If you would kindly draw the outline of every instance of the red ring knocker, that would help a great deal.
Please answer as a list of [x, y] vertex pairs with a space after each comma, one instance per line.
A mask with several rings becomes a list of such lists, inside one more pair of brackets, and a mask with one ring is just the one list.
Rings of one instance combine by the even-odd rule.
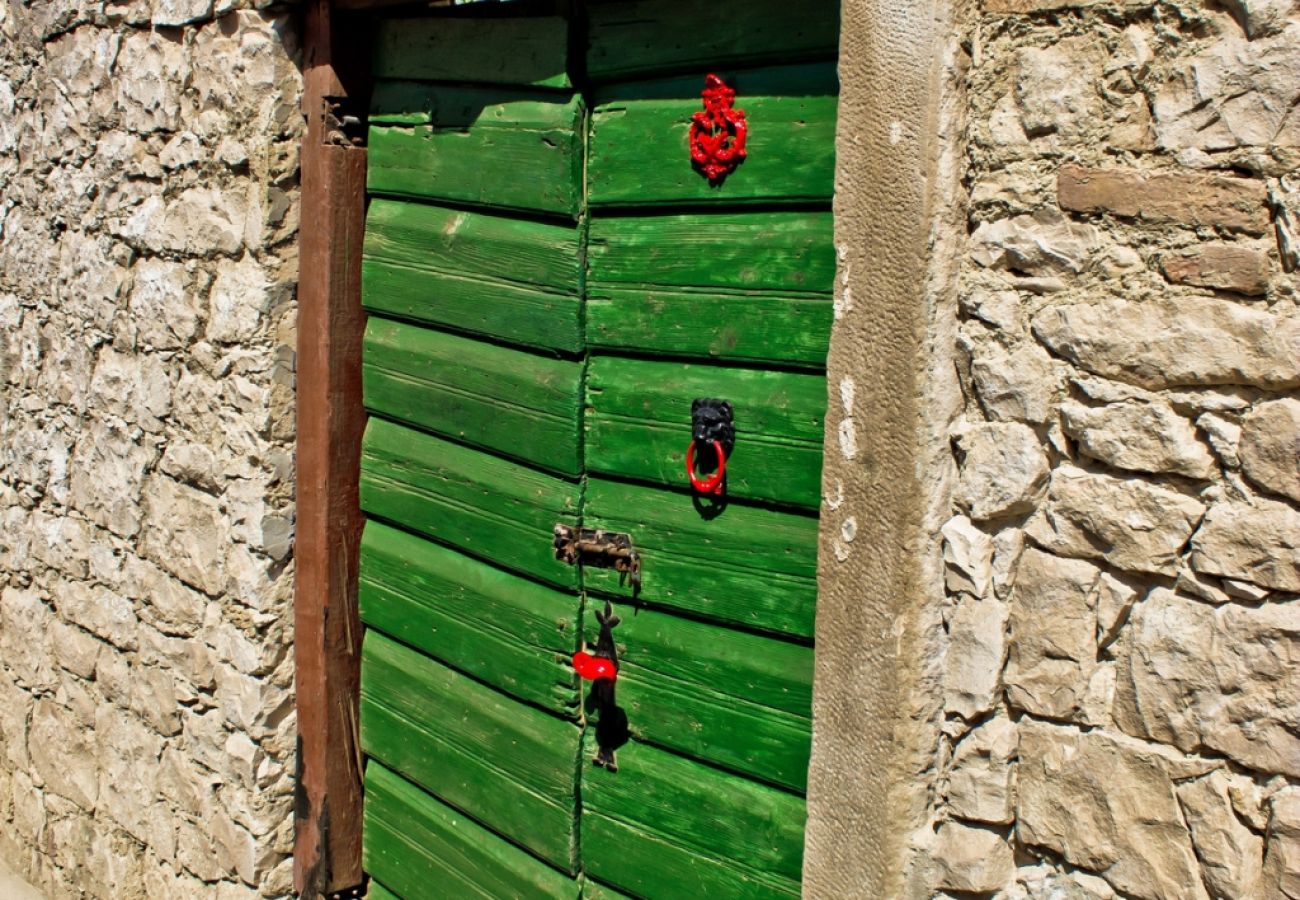
[[693, 488], [700, 493], [721, 495], [724, 478], [726, 458], [722, 443], [714, 439], [712, 443], [718, 456], [718, 465], [716, 473], [704, 480], [700, 480], [695, 473], [695, 453], [696, 441], [692, 440], [686, 455], [686, 468], [689, 480]]

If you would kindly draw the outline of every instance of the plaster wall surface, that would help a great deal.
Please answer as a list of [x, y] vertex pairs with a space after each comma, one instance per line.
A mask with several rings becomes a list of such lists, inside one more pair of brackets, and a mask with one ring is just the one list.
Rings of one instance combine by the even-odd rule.
[[0, 3], [0, 857], [50, 897], [158, 898], [285, 896], [290, 892], [294, 726], [291, 647], [293, 368], [300, 81], [292, 17], [237, 0], [5, 0]]

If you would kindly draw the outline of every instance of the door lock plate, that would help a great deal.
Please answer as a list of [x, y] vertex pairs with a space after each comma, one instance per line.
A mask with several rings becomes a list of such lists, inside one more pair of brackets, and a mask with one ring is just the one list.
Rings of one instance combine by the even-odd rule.
[[578, 528], [558, 523], [554, 527], [554, 547], [556, 559], [569, 564], [613, 569], [629, 579], [634, 595], [640, 590], [640, 559], [629, 534], [590, 528]]

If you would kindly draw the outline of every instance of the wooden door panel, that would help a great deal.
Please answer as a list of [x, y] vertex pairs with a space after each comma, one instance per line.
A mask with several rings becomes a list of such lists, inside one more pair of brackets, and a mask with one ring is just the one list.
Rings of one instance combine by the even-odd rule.
[[576, 717], [580, 698], [569, 658], [575, 649], [580, 602], [576, 596], [516, 576], [387, 525], [371, 521], [363, 533], [358, 593], [362, 622], [515, 697], [570, 718]]
[[619, 752], [618, 772], [589, 767], [584, 774], [582, 824], [585, 870], [594, 877], [636, 895], [671, 900], [696, 900], [700, 897], [721, 898], [799, 897], [803, 847], [804, 801], [800, 797], [735, 776], [643, 744], [632, 743]]
[[363, 353], [363, 387], [367, 409], [476, 446], [575, 478], [582, 472], [579, 433], [581, 425], [582, 363], [490, 344], [401, 322], [372, 317], [367, 324]]
[[569, 589], [577, 588], [577, 570], [555, 560], [550, 539], [555, 523], [577, 524], [579, 490], [577, 485], [507, 460], [452, 443], [376, 417], [368, 424], [362, 448], [361, 503], [364, 512], [506, 568]]
[[[804, 791], [811, 744], [811, 698], [814, 650], [808, 646], [739, 631], [652, 610], [621, 606], [621, 623], [614, 632], [621, 659], [616, 696], [627, 712], [635, 738], [796, 791]], [[589, 644], [594, 643], [599, 626], [588, 616], [586, 634]]]
[[377, 198], [368, 209], [362, 276], [363, 300], [368, 311], [486, 336], [506, 342], [576, 353], [582, 349], [580, 282], [580, 233], [573, 225], [534, 221]]
[[574, 771], [581, 733], [578, 726], [522, 704], [372, 630], [364, 640], [361, 708], [364, 751], [453, 806], [467, 811], [484, 824], [566, 871], [576, 871]]
[[819, 505], [826, 387], [824, 376], [789, 372], [612, 357], [593, 357], [588, 370], [586, 431], [587, 437], [586, 462], [589, 470], [619, 477], [646, 480], [684, 491], [691, 490], [685, 471], [685, 456], [691, 441], [691, 404], [695, 398], [720, 398], [730, 401], [735, 413], [736, 445], [726, 464], [727, 496], [816, 509]]
[[517, 88], [480, 88], [407, 81], [381, 81], [376, 85], [372, 100], [368, 146], [368, 191], [383, 195], [420, 198], [576, 217], [581, 205], [582, 139], [583, 105], [579, 95], [554, 95]]
[[370, 899], [398, 900], [385, 884], [409, 899], [432, 896], [487, 900], [503, 898], [561, 898], [571, 900], [577, 895], [577, 883], [457, 811], [440, 802], [379, 763], [374, 761], [367, 766], [364, 842], [365, 868], [372, 876]]
[[[566, 88], [573, 86], [567, 72], [568, 54], [568, 23], [557, 15], [503, 18], [394, 18], [381, 20], [375, 32], [371, 70], [378, 79], [417, 79]], [[484, 53], [484, 47], [493, 47], [493, 53]]]
[[589, 8], [588, 76], [597, 83], [668, 71], [690, 71], [761, 62], [784, 62], [834, 57], [838, 42], [839, 4], [774, 2], [757, 4], [751, 0], [717, 0], [708, 4], [692, 0], [633, 0], [629, 2], [595, 3]]
[[592, 206], [641, 206], [829, 201], [834, 187], [834, 138], [838, 83], [833, 63], [720, 73], [737, 92], [736, 107], [744, 110], [749, 127], [746, 160], [721, 182], [709, 182], [689, 162], [688, 136], [693, 114], [701, 109], [702, 76], [696, 75], [650, 82], [637, 82], [604, 88], [594, 97], [588, 151], [588, 203]]
[[[631, 534], [642, 561], [642, 586], [638, 600], [651, 605], [677, 610], [752, 629], [811, 639], [816, 595], [816, 558], [817, 522], [816, 517], [732, 504], [711, 520], [698, 513], [689, 496], [651, 487], [593, 478], [588, 482], [584, 521], [591, 526]], [[624, 597], [629, 593], [612, 569], [584, 569], [584, 583], [588, 589]]]

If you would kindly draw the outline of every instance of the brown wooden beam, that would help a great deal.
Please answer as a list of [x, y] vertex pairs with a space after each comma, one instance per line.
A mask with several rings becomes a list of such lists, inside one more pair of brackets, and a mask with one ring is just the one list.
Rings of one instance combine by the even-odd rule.
[[356, 604], [356, 571], [362, 523], [358, 494], [360, 443], [365, 420], [361, 390], [361, 347], [364, 319], [360, 303], [360, 262], [364, 225], [365, 149], [332, 143], [327, 113], [330, 103], [347, 97], [332, 43], [331, 0], [310, 0], [305, 28], [303, 109], [308, 123], [301, 156], [300, 271], [298, 293], [296, 498], [295, 681], [299, 738], [294, 860], [296, 889], [307, 899], [359, 885], [363, 879], [361, 863], [362, 786], [358, 720], [361, 629]]

